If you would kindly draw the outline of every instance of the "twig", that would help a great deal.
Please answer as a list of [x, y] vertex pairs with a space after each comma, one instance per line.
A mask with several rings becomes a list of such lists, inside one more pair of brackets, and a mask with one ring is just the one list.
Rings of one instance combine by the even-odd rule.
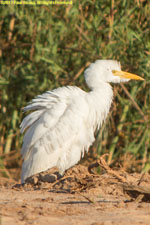
[[87, 200], [91, 203], [94, 203], [95, 205], [95, 201], [94, 201], [90, 198], [84, 195], [79, 192], [78, 194]]
[[95, 175], [95, 173], [91, 170], [94, 168], [98, 167], [99, 165], [99, 163], [97, 161], [96, 163], [90, 164], [88, 167], [88, 172], [91, 174]]
[[109, 167], [104, 158], [109, 155], [107, 154], [105, 154], [100, 157], [99, 158], [96, 163], [95, 163], [91, 165], [90, 165], [88, 169], [91, 174], [91, 169], [95, 167], [98, 167], [98, 165], [102, 167], [107, 173], [112, 175], [120, 181], [124, 183], [127, 183], [127, 180], [123, 177], [118, 174], [118, 172], [114, 171]]
[[90, 63], [91, 62], [87, 62], [86, 65], [81, 68], [75, 76], [74, 79], [75, 80], [79, 77], [84, 70]]
[[52, 185], [53, 188], [55, 185], [68, 178], [71, 178], [75, 176], [73, 175], [69, 176], [65, 176], [55, 181]]
[[12, 16], [11, 21], [10, 19], [9, 29], [8, 36], [8, 40], [11, 41], [14, 28], [15, 22], [15, 16]]
[[111, 0], [110, 14], [109, 19], [109, 23], [110, 27], [109, 34], [108, 33], [109, 41], [111, 39], [113, 30], [114, 16], [114, 0]]
[[136, 109], [137, 109], [144, 120], [145, 122], [146, 120], [146, 118], [143, 112], [133, 98], [130, 94], [127, 89], [124, 85], [125, 84], [120, 83], [121, 86], [124, 91], [131, 101]]
[[145, 175], [145, 172], [144, 172], [141, 177], [137, 184], [139, 186], [142, 182]]
[[80, 27], [76, 24], [75, 26], [80, 33], [81, 35], [82, 33], [82, 35], [85, 39], [87, 42], [91, 43], [91, 41], [90, 40]]

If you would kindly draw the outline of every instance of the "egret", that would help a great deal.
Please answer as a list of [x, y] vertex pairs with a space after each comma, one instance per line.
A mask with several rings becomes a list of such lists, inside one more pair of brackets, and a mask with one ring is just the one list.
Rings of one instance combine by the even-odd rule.
[[21, 180], [23, 184], [26, 178], [56, 166], [61, 174], [79, 162], [80, 158], [84, 156], [84, 152], [88, 152], [89, 148], [95, 140], [94, 135], [95, 130], [100, 128], [102, 124], [106, 119], [109, 112], [113, 97], [113, 93], [111, 85], [108, 83], [114, 83], [127, 82], [131, 79], [138, 80], [145, 80], [141, 77], [127, 72], [122, 71], [121, 68], [120, 62], [113, 60], [98, 60], [93, 63], [85, 70], [84, 75], [86, 83], [91, 91], [86, 92], [75, 86], [64, 86], [45, 93], [36, 97], [31, 103], [24, 107], [24, 111], [33, 111], [24, 118], [21, 124], [21, 133], [25, 132], [21, 152], [23, 160]]

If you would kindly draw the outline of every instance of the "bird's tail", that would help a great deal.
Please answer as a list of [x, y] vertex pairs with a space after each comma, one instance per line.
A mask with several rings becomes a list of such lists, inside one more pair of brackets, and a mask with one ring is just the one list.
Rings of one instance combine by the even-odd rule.
[[58, 156], [59, 156], [58, 151], [54, 151], [48, 154], [45, 150], [43, 146], [36, 148], [36, 146], [34, 146], [32, 150], [25, 159], [22, 166], [21, 179], [21, 183], [24, 183], [27, 178], [31, 176], [40, 172], [45, 171], [48, 169], [50, 169], [55, 166], [57, 166]]

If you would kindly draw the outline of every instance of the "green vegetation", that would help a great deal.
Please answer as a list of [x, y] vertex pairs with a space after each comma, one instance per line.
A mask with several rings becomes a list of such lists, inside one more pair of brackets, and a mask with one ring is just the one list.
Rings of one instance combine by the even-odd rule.
[[149, 107], [150, 97], [150, 18], [149, 14], [150, 10], [150, 5], [149, 1], [139, 0], [99, 0], [83, 0], [81, 1], [74, 1], [73, 5], [52, 5], [48, 6], [44, 5], [39, 6], [15, 5], [0, 6], [0, 13], [1, 17], [0, 24], [0, 110], [0, 153], [2, 156], [0, 162], [2, 169], [5, 165], [4, 160], [5, 156], [13, 152], [17, 152], [17, 158], [22, 142], [22, 137], [19, 132], [19, 125], [24, 115], [21, 110], [33, 97], [45, 91], [61, 86], [70, 84], [79, 86], [86, 89], [83, 77], [83, 72], [88, 62], [92, 62], [97, 59], [116, 59], [120, 61], [124, 70], [139, 74], [145, 78], [147, 82], [131, 82], [124, 86], [117, 85], [113, 87], [115, 95], [111, 113], [101, 131], [97, 133], [97, 139], [93, 149], [93, 155], [96, 148], [99, 154], [109, 152], [108, 163], [114, 163], [117, 161], [121, 162], [124, 166], [130, 161], [130, 166], [135, 170], [150, 170], [150, 129], [149, 125], [150, 111]]

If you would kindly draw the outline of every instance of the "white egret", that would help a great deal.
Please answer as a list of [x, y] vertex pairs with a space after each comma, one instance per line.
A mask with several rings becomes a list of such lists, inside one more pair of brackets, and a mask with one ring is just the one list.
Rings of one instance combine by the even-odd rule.
[[75, 86], [71, 86], [61, 87], [38, 96], [28, 105], [24, 109], [25, 112], [31, 110], [33, 111], [22, 120], [21, 127], [21, 132], [27, 131], [26, 132], [23, 139], [23, 145], [21, 151], [22, 156], [24, 161], [22, 167], [22, 183], [24, 183], [25, 179], [35, 174], [46, 170], [56, 166], [61, 174], [66, 170], [78, 163], [80, 159], [93, 143], [95, 139], [94, 136], [94, 131], [100, 128], [106, 117], [109, 112], [113, 97], [113, 93], [112, 88], [109, 82], [115, 83], [126, 82], [130, 79], [140, 80], [144, 80], [144, 79], [136, 75], [127, 72], [121, 71], [121, 66], [118, 61], [110, 60], [98, 60], [94, 63], [93, 63], [86, 69], [84, 74], [86, 83], [91, 90], [90, 92], [86, 92]]

